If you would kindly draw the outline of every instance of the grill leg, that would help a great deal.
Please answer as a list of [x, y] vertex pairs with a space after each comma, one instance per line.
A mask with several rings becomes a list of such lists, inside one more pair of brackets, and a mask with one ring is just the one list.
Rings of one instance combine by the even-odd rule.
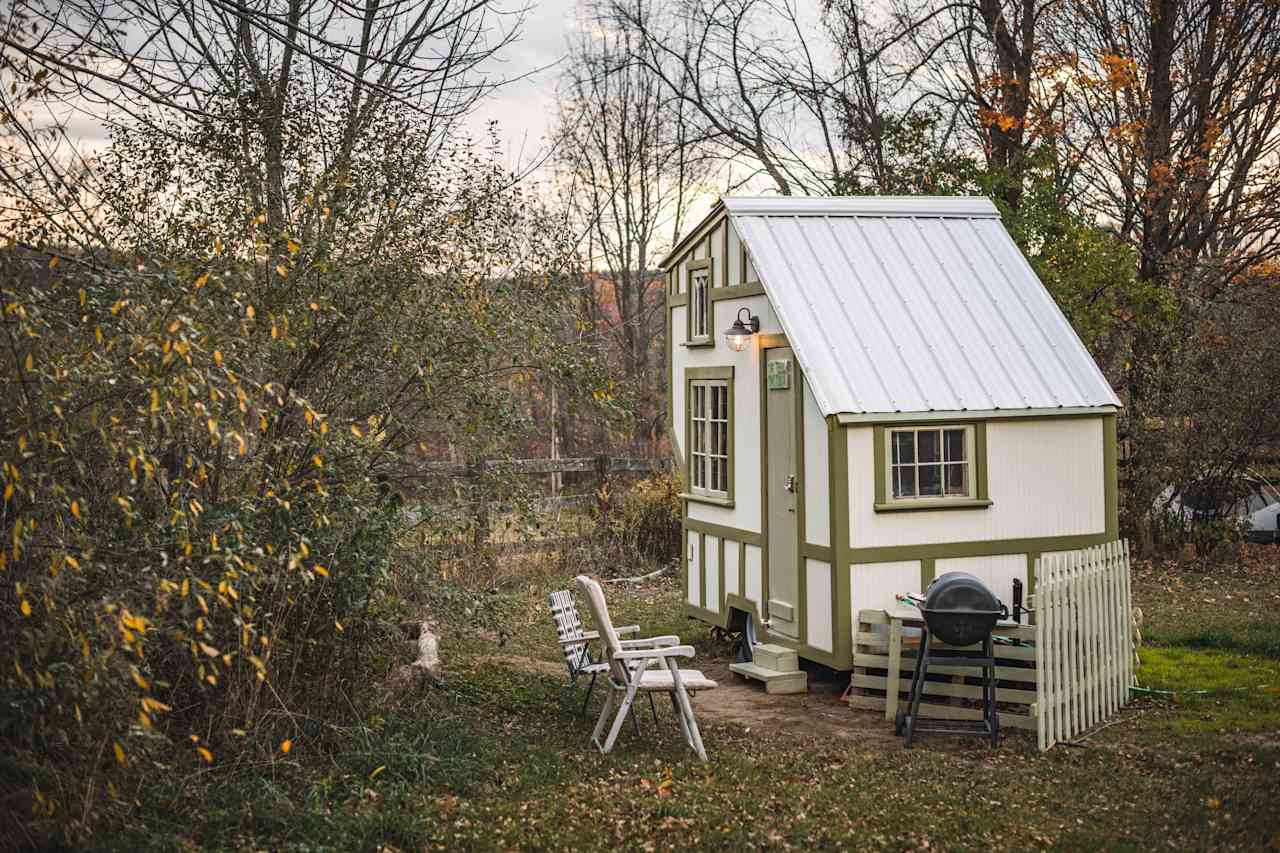
[[921, 651], [917, 660], [915, 676], [913, 680], [908, 717], [906, 721], [904, 747], [911, 748], [913, 740], [915, 726], [918, 718], [920, 702], [930, 657], [929, 635], [926, 628], [922, 633]]

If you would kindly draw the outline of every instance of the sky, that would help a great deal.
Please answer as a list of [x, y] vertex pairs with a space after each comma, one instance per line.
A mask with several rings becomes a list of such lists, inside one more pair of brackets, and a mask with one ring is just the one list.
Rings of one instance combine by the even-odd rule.
[[546, 138], [554, 121], [556, 102], [556, 83], [570, 38], [578, 29], [576, 0], [530, 0], [531, 6], [526, 16], [520, 38], [492, 61], [486, 71], [493, 79], [521, 78], [503, 86], [485, 100], [470, 118], [468, 128], [477, 135], [484, 133], [490, 121], [496, 121], [507, 165], [515, 167], [527, 166], [548, 150]]

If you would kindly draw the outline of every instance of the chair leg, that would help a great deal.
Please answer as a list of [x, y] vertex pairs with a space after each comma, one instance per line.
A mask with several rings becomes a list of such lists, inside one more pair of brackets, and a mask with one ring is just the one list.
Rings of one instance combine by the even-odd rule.
[[685, 716], [677, 700], [676, 694], [674, 690], [668, 693], [673, 711], [676, 718], [683, 737], [689, 746], [693, 746], [690, 736]]
[[607, 753], [611, 751], [634, 701], [637, 685], [632, 684], [623, 698], [616, 717], [601, 751]]
[[657, 719], [656, 708], [653, 697], [653, 693], [649, 691], [648, 695], [649, 703], [651, 707], [651, 712], [654, 723], [657, 724], [658, 720]]
[[605, 727], [610, 712], [614, 705], [616, 690], [610, 689], [606, 694], [602, 708], [592, 735], [592, 740], [602, 752], [605, 751], [600, 742], [600, 737]]
[[597, 679], [598, 673], [593, 673], [586, 692], [580, 715], [581, 716], [585, 717], [589, 705], [589, 701]]
[[679, 678], [679, 674], [674, 662], [670, 662], [674, 685], [681, 708], [684, 712], [687, 722], [690, 743], [702, 761], [707, 761], [707, 755], [701, 739], [698, 727], [688, 694], [683, 683]]

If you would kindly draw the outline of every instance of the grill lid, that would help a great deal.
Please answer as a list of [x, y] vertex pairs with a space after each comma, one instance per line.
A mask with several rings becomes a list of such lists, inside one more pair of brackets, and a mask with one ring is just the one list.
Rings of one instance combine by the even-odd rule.
[[938, 576], [929, 586], [921, 610], [931, 633], [947, 644], [967, 646], [984, 640], [991, 632], [998, 618], [1007, 613], [996, 597], [981, 580], [972, 574], [956, 571]]
[[969, 573], [954, 570], [938, 576], [928, 587], [923, 609], [937, 611], [993, 612], [999, 613], [1001, 609], [999, 601], [980, 579]]

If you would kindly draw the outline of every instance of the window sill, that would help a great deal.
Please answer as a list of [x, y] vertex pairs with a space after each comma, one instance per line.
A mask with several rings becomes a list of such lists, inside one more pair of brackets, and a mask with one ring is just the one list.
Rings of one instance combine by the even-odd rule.
[[687, 348], [710, 347], [714, 347], [715, 343], [714, 338], [705, 338], [693, 339], [682, 343], [681, 345]]
[[729, 508], [733, 508], [736, 502], [731, 498], [683, 492], [678, 494], [679, 499]]
[[878, 513], [883, 512], [941, 510], [970, 509], [986, 509], [994, 504], [990, 499], [927, 499], [874, 504], [874, 511]]

